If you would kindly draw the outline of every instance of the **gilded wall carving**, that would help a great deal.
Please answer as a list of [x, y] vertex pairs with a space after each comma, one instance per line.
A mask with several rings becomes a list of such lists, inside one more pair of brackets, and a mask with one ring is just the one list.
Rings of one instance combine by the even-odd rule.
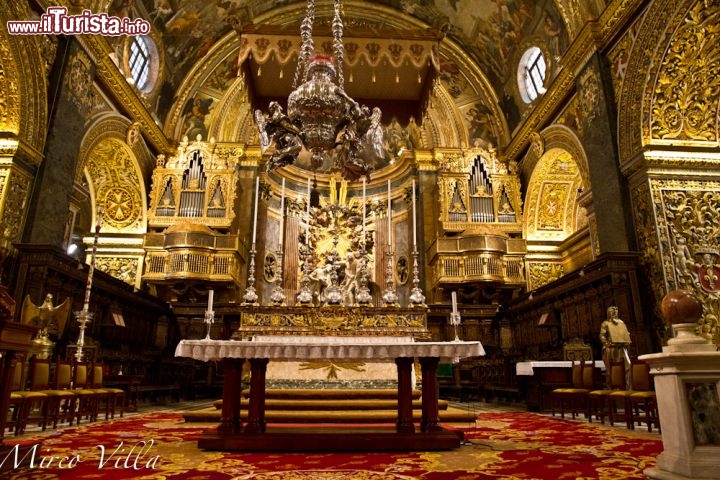
[[20, 242], [31, 188], [31, 178], [21, 172], [16, 168], [11, 167], [0, 169], [0, 226], [0, 249], [8, 248], [15, 242]]
[[[714, 339], [716, 343], [720, 343], [720, 338], [717, 326], [720, 315], [720, 245], [718, 241], [720, 228], [720, 182], [665, 180], [656, 180], [651, 182], [652, 188], [652, 198], [655, 215], [648, 218], [655, 218], [659, 244], [657, 250], [646, 253], [650, 260], [659, 259], [661, 271], [663, 272], [665, 289], [657, 292], [661, 297], [666, 290], [683, 289], [696, 293], [704, 305], [704, 314], [699, 327], [705, 335]], [[654, 230], [652, 225], [643, 225], [644, 229]], [[643, 238], [645, 244], [648, 238]]]
[[579, 104], [585, 126], [590, 125], [596, 116], [600, 100], [601, 92], [599, 73], [594, 67], [590, 67], [581, 74], [579, 81], [580, 88], [579, 93]]
[[637, 21], [627, 31], [619, 41], [608, 54], [611, 71], [614, 97], [616, 101], [619, 99], [621, 89], [627, 73], [628, 64], [634, 43], [637, 38]]
[[143, 182], [138, 174], [136, 164], [125, 146], [117, 139], [106, 138], [94, 146], [84, 166], [93, 185], [95, 205], [104, 207], [103, 230], [108, 232], [141, 233], [145, 231], [145, 220], [143, 194], [141, 187]]
[[110, 257], [96, 256], [96, 268], [130, 285], [135, 285], [139, 262], [138, 257]]
[[563, 240], [573, 233], [577, 224], [575, 217], [577, 210], [575, 206], [578, 188], [582, 185], [580, 171], [577, 164], [568, 152], [556, 148], [549, 151], [541, 158], [532, 174], [526, 197], [526, 210], [525, 215], [527, 239]]
[[[22, 159], [35, 166], [41, 162], [41, 153], [45, 140], [45, 130], [37, 126], [47, 125], [47, 80], [45, 76], [44, 62], [40, 50], [40, 36], [8, 35], [4, 27], [0, 30], [0, 102], [6, 102], [0, 109], [0, 118], [6, 112], [7, 120], [12, 126], [8, 128], [0, 127], [0, 131], [7, 131], [15, 133], [34, 151], [25, 155]], [[6, 20], [29, 19], [36, 15], [30, 10], [28, 2], [0, 2], [0, 21], [4, 25]]]
[[562, 264], [551, 262], [527, 262], [527, 270], [528, 290], [534, 290], [558, 279], [564, 275], [564, 268]]
[[7, 132], [11, 132], [17, 134], [19, 131], [20, 118], [19, 79], [19, 74], [10, 50], [9, 45], [4, 42], [0, 42], [0, 131]]
[[663, 52], [669, 36], [666, 31], [675, 27], [676, 22], [673, 18], [677, 9], [691, 2], [691, 0], [655, 0], [648, 12], [637, 20], [637, 37], [635, 41], [625, 69], [625, 77], [619, 97], [618, 106], [618, 131], [624, 133], [618, 137], [620, 162], [629, 163], [646, 142], [649, 135], [648, 127], [649, 123], [648, 112], [650, 108], [647, 104], [646, 98], [652, 98], [652, 87], [655, 83], [656, 72], [650, 70], [653, 65], [659, 65], [662, 59], [656, 57]]
[[94, 114], [104, 110], [109, 110], [109, 107], [100, 94], [96, 91], [93, 80], [94, 72], [94, 68], [91, 58], [84, 52], [78, 49], [71, 57], [69, 61], [69, 74], [65, 76], [64, 87], [70, 94], [70, 98], [73, 103], [84, 116], [88, 118]]
[[652, 97], [651, 140], [672, 140], [709, 142], [718, 143], [718, 100], [720, 93], [720, 5], [718, 1], [696, 2], [687, 14], [681, 26], [675, 32], [662, 61]]

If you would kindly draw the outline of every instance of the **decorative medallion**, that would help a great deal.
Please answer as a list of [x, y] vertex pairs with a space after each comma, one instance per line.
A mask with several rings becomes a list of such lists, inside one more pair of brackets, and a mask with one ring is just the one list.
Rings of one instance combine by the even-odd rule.
[[105, 199], [105, 220], [118, 228], [122, 228], [132, 223], [136, 207], [133, 200], [133, 195], [125, 189], [120, 187], [113, 187], [107, 191]]

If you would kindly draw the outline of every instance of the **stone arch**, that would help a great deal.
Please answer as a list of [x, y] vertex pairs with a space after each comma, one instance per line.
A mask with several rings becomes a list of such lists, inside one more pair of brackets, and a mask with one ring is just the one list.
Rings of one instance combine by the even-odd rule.
[[[0, 109], [3, 113], [0, 119], [0, 131], [14, 135], [23, 147], [21, 151], [23, 160], [33, 165], [38, 165], [41, 160], [45, 142], [44, 130], [38, 126], [47, 125], [48, 105], [46, 81], [47, 68], [40, 52], [41, 48], [38, 42], [51, 41], [40, 36], [9, 35], [4, 27], [0, 33]], [[4, 26], [7, 21], [33, 17], [24, 2], [4, 2], [0, 9], [0, 21]]]
[[75, 177], [77, 183], [81, 184], [86, 179], [93, 213], [101, 206], [105, 209], [103, 231], [110, 233], [145, 233], [147, 222], [147, 187], [143, 180], [143, 171], [147, 170], [150, 156], [146, 149], [136, 143], [132, 146], [127, 144], [127, 129], [131, 126], [131, 122], [125, 118], [112, 115], [100, 119], [88, 129], [81, 146], [78, 168]]
[[540, 134], [534, 134], [532, 146], [522, 163], [521, 177], [527, 186], [525, 198], [524, 229], [526, 240], [563, 241], [588, 223], [583, 209], [579, 204], [577, 196], [590, 186], [586, 156], [577, 136], [567, 127], [556, 125], [545, 130]]
[[[717, 5], [707, 6], [700, 0], [660, 0], [653, 3], [637, 29], [638, 33], [626, 70], [628, 74], [623, 83], [619, 100], [618, 124], [620, 161], [622, 166], [629, 166], [645, 146], [652, 145], [667, 146], [680, 143], [686, 146], [718, 146], [719, 124], [718, 116], [720, 92], [718, 49], [720, 39], [715, 29], [702, 28], [705, 23], [717, 23], [720, 10]], [[680, 96], [687, 98], [712, 99], [713, 105], [690, 101], [685, 107], [679, 100]], [[680, 91], [666, 88], [662, 85], [681, 85]], [[681, 60], [685, 68], [675, 68]], [[688, 56], [699, 61], [689, 63]], [[693, 41], [687, 41], [692, 35]], [[692, 94], [703, 92], [698, 96]], [[697, 122], [702, 124], [698, 129]]]
[[539, 161], [546, 151], [553, 149], [559, 149], [567, 151], [577, 164], [578, 169], [581, 177], [582, 183], [581, 187], [586, 189], [591, 187], [589, 173], [588, 160], [583, 145], [575, 132], [570, 128], [564, 125], [559, 124], [555, 124], [543, 130], [541, 133], [534, 133], [530, 135], [531, 143], [530, 147], [524, 158], [522, 159], [520, 171], [522, 180], [524, 184], [528, 185], [531, 176]]
[[[479, 105], [491, 126], [494, 139], [490, 143], [505, 144], [509, 138], [509, 130], [497, 100], [497, 96], [485, 75], [451, 39], [445, 38], [439, 41], [439, 56], [456, 65], [467, 86], [465, 90], [456, 94], [449, 93], [441, 80], [435, 82], [426, 116], [427, 126], [423, 125], [424, 148], [445, 147], [472, 147], [468, 129], [470, 125], [465, 111]], [[207, 55], [191, 69], [177, 90], [177, 98], [170, 111], [163, 129], [168, 137], [180, 140], [184, 113], [188, 103], [198, 95], [206, 95], [214, 98], [214, 111], [209, 114], [208, 138], [214, 137], [218, 142], [256, 143], [257, 140], [250, 130], [254, 125], [242, 74], [222, 92], [209, 90], [206, 82], [221, 65], [238, 54], [242, 40], [235, 32], [231, 32], [216, 43]], [[402, 29], [426, 29], [431, 28], [417, 19], [391, 8], [372, 3], [347, 3], [345, 7], [346, 13], [351, 10], [354, 21], [377, 21], [379, 17], [392, 26]], [[304, 14], [304, 4], [295, 4], [270, 10], [256, 19], [256, 23], [285, 26], [293, 18], [301, 18]]]

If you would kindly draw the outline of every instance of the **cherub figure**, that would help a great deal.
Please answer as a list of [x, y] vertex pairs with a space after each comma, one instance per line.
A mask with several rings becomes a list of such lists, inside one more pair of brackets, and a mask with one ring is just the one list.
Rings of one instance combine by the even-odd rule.
[[282, 108], [278, 102], [272, 101], [269, 105], [269, 115], [265, 116], [260, 110], [256, 110], [255, 116], [259, 131], [262, 150], [264, 153], [272, 142], [275, 144], [275, 151], [271, 156], [268, 162], [267, 167], [268, 171], [293, 163], [302, 149], [303, 144], [301, 138], [302, 133], [299, 125], [293, 123], [289, 117], [283, 112]]

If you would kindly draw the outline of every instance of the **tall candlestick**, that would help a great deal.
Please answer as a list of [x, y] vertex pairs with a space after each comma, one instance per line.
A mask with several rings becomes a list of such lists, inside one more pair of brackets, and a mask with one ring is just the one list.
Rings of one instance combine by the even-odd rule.
[[415, 184], [415, 180], [413, 180], [412, 185], [412, 204], [413, 226], [413, 246], [416, 247], [417, 241], [416, 234], [417, 236], [416, 215], [416, 208], [415, 201], [416, 197]]
[[392, 246], [392, 217], [391, 194], [391, 180], [388, 180], [387, 185], [388, 204], [387, 206], [388, 228], [388, 245]]
[[208, 312], [212, 312], [213, 310], [214, 290], [212, 289], [210, 289], [208, 293], [208, 303], [207, 310]]
[[458, 313], [457, 306], [457, 296], [455, 291], [453, 291], [452, 293], [451, 291], [452, 305], [452, 312], [453, 314], [457, 314]]
[[280, 218], [279, 239], [278, 243], [280, 252], [282, 250], [283, 241], [284, 219], [284, 213], [285, 191], [285, 180], [283, 177], [281, 191]]
[[311, 181], [309, 176], [307, 182], [307, 195], [306, 218], [306, 223], [305, 242], [308, 247], [309, 245], [310, 220], [310, 211], [311, 189]]
[[367, 178], [363, 177], [362, 203], [362, 241], [364, 246], [365, 241], [366, 219], [366, 179]]
[[252, 244], [256, 243], [257, 218], [258, 211], [259, 189], [259, 175], [256, 179], [255, 197], [254, 210], [253, 228], [252, 239]]
[[96, 265], [96, 254], [100, 229], [101, 229], [103, 213], [103, 209], [101, 206], [97, 211], [94, 240], [92, 250], [86, 285], [83, 307], [83, 311], [88, 312], [89, 310], [89, 304], [92, 286], [94, 270]]

